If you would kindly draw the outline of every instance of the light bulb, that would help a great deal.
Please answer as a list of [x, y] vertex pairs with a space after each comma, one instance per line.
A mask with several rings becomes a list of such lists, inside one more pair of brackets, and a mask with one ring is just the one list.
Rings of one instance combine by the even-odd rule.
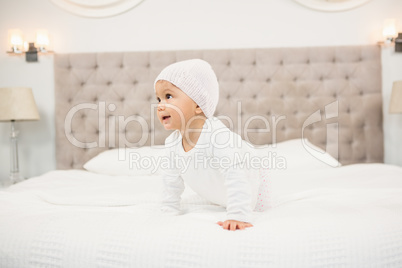
[[397, 25], [396, 27], [397, 22], [396, 19], [386, 19], [384, 22], [383, 35], [387, 43], [388, 42], [392, 42], [394, 38], [398, 35], [397, 32]]
[[41, 29], [40, 29], [36, 31], [36, 45], [40, 51], [46, 51], [49, 47], [50, 43], [49, 36], [47, 30]]
[[9, 39], [9, 47], [11, 48], [11, 52], [16, 53], [21, 53], [23, 48], [23, 43], [24, 43], [22, 31], [18, 29], [11, 29], [8, 31]]

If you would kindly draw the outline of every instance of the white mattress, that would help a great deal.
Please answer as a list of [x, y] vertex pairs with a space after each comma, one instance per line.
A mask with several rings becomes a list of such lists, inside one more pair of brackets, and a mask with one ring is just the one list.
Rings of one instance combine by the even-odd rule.
[[365, 267], [402, 267], [402, 168], [379, 164], [363, 164], [315, 171], [273, 173], [270, 183], [272, 208], [264, 213], [254, 212], [254, 227], [234, 232], [224, 230], [215, 223], [225, 218], [225, 210], [202, 199], [187, 188], [183, 196], [183, 215], [177, 216], [161, 215], [158, 210], [161, 187], [161, 178], [156, 176], [126, 177], [100, 175], [80, 170], [53, 171], [12, 186], [0, 192], [0, 267], [72, 267], [76, 268], [107, 267], [254, 267]]

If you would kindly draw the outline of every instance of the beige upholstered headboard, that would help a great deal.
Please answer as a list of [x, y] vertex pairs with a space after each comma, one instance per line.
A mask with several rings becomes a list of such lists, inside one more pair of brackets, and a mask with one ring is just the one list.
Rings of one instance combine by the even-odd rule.
[[383, 145], [380, 48], [376, 46], [354, 46], [350, 47], [320, 47], [219, 50], [177, 51], [111, 53], [61, 54], [55, 55], [56, 131], [57, 168], [61, 169], [80, 168], [89, 159], [104, 150], [116, 147], [162, 144], [169, 133], [162, 128], [156, 116], [153, 82], [158, 73], [167, 65], [177, 61], [192, 58], [203, 58], [211, 64], [217, 75], [220, 85], [220, 100], [215, 115], [235, 131], [254, 144], [265, 144], [303, 137], [338, 157], [342, 164], [365, 162], [383, 162]]

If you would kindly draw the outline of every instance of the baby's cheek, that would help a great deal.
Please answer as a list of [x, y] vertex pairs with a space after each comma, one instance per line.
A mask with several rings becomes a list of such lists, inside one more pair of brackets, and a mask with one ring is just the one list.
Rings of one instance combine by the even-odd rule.
[[176, 111], [173, 111], [171, 114], [174, 119], [177, 123], [181, 124], [185, 122], [186, 122], [186, 118], [184, 113]]

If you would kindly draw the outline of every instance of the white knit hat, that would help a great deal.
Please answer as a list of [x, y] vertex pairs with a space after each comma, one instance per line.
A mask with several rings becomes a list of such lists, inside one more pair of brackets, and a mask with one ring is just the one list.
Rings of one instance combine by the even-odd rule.
[[213, 117], [219, 98], [219, 87], [216, 75], [208, 62], [200, 59], [192, 59], [190, 60], [180, 61], [165, 67], [155, 80], [154, 85], [154, 89], [157, 82], [161, 80], [168, 81], [180, 89], [192, 99], [201, 109], [207, 118]]

